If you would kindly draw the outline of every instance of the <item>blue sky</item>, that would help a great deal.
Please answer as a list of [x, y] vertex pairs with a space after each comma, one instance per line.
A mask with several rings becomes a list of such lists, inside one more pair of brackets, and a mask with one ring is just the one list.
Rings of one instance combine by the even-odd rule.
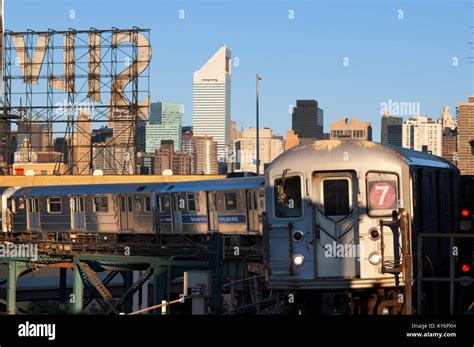
[[[232, 86], [232, 118], [242, 127], [254, 126], [255, 110], [255, 73], [262, 75], [260, 111], [261, 125], [272, 127], [277, 133], [284, 134], [291, 128], [291, 115], [288, 108], [298, 99], [315, 98], [324, 110], [326, 131], [331, 122], [346, 115], [370, 121], [374, 129], [374, 140], [380, 140], [380, 104], [390, 100], [401, 102], [420, 102], [421, 113], [438, 118], [444, 105], [449, 105], [454, 116], [456, 104], [474, 93], [473, 64], [469, 64], [468, 56], [474, 56], [474, 52], [467, 43], [472, 40], [473, 11], [471, 1], [442, 0], [378, 1], [195, 1], [51, 0], [5, 0], [5, 28], [15, 31], [57, 29], [55, 30], [96, 28], [100, 29], [138, 27], [151, 29], [152, 54], [150, 88], [152, 101], [158, 100], [183, 103], [185, 107], [184, 125], [192, 125], [192, 74], [210, 58], [215, 51], [225, 44], [231, 48], [233, 59], [238, 58], [239, 65], [233, 67]], [[349, 58], [349, 66], [343, 66], [344, 57]], [[70, 19], [70, 10], [75, 10], [75, 19]], [[180, 19], [180, 10], [184, 10], [185, 19]], [[453, 58], [457, 58], [459, 64], [453, 67]], [[399, 19], [401, 9], [404, 19]], [[294, 18], [289, 18], [290, 10]]]

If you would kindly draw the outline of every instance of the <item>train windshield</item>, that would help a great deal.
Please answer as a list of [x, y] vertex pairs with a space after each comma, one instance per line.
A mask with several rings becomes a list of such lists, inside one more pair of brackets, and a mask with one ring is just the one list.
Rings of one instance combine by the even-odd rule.
[[301, 217], [302, 213], [301, 194], [301, 180], [299, 176], [292, 177], [286, 177], [274, 180], [275, 208], [275, 216], [278, 218], [292, 218]]
[[349, 180], [344, 178], [345, 179], [328, 179], [323, 181], [324, 203], [324, 213], [328, 216], [345, 216], [349, 214], [350, 210], [350, 202], [349, 198], [350, 194], [349, 189]]

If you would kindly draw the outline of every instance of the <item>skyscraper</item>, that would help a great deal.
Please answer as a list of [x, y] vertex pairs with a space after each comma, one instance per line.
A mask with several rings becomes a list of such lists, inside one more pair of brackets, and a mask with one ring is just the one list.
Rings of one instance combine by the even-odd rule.
[[196, 173], [209, 175], [218, 174], [217, 154], [218, 146], [217, 142], [213, 140], [213, 138], [209, 136], [194, 136], [195, 145], [196, 149]]
[[192, 127], [183, 127], [182, 130], [182, 151], [188, 153], [190, 156], [190, 166], [191, 174], [196, 174], [196, 144], [193, 136]]
[[381, 124], [381, 144], [387, 144], [397, 146], [402, 146], [402, 138], [403, 118], [401, 117], [392, 116], [386, 112], [382, 117]]
[[239, 129], [238, 131], [237, 122], [231, 120], [231, 133], [230, 131], [231, 136], [230, 141], [233, 141], [241, 137], [242, 135], [242, 133]]
[[295, 133], [293, 130], [289, 130], [288, 132], [287, 130], [287, 136], [284, 142], [284, 150], [286, 151], [296, 146], [300, 143], [299, 138]]
[[403, 132], [402, 143], [403, 147], [430, 153], [438, 156], [442, 156], [442, 128], [441, 123], [433, 120], [429, 117], [425, 116], [420, 116], [413, 118], [409, 118], [403, 125]]
[[[172, 140], [174, 143], [177, 150], [181, 150], [182, 132], [182, 108], [180, 104], [176, 103], [159, 103], [160, 107], [155, 106], [155, 111], [159, 110], [160, 113], [150, 114], [150, 123], [146, 127], [146, 144], [145, 148], [146, 152], [153, 152], [160, 147], [162, 140]], [[153, 122], [151, 121], [153, 116]]]
[[456, 121], [452, 116], [450, 112], [450, 110], [448, 106], [445, 106], [443, 109], [440, 119], [441, 119], [442, 127], [443, 129], [447, 128], [451, 129], [455, 129], [457, 125], [456, 122]]
[[453, 164], [457, 165], [457, 130], [447, 127], [442, 130], [442, 157], [447, 160], [452, 162]]
[[330, 129], [330, 139], [347, 138], [358, 139], [372, 141], [372, 128], [370, 123], [359, 120], [351, 117], [350, 118], [344, 117], [341, 120], [335, 121], [331, 124]]
[[162, 102], [156, 102], [150, 104], [150, 107], [149, 124], [155, 125], [153, 124], [161, 124], [162, 120]]
[[219, 162], [226, 162], [227, 149], [230, 144], [231, 95], [231, 50], [225, 46], [219, 49], [199, 70], [194, 73], [193, 80], [194, 85], [193, 90], [193, 131], [195, 136], [212, 136], [217, 145]]
[[[235, 171], [252, 172], [256, 172], [256, 129], [252, 128], [243, 130], [241, 138], [234, 141], [234, 153], [236, 154], [235, 167]], [[259, 128], [259, 142], [260, 172], [264, 172], [264, 165], [270, 163], [283, 152], [283, 142], [282, 138], [273, 135], [272, 129], [268, 128]]]
[[174, 144], [172, 140], [161, 140], [161, 146], [156, 150], [155, 155], [155, 173], [160, 175], [166, 170], [173, 170], [174, 148]]
[[300, 139], [315, 139], [313, 140], [323, 139], [324, 111], [318, 107], [318, 102], [315, 100], [297, 100], [296, 105], [293, 109], [292, 118], [292, 130], [297, 134]]
[[457, 165], [457, 152], [458, 154], [457, 145], [457, 125], [456, 121], [451, 114], [448, 106], [445, 106], [440, 117], [440, 121], [442, 126], [442, 157], [447, 160], [451, 161], [453, 164]]
[[469, 96], [468, 101], [457, 104], [457, 116], [458, 138], [458, 154], [459, 159], [458, 166], [462, 175], [474, 175], [474, 96]]
[[78, 120], [76, 128], [73, 137], [72, 141], [73, 149], [72, 157], [73, 161], [73, 174], [78, 175], [90, 175], [91, 149], [91, 126], [89, 120], [89, 114], [82, 112], [78, 114]]
[[48, 148], [50, 133], [46, 123], [33, 122], [23, 121], [18, 121], [18, 146], [21, 147], [25, 139], [28, 139], [30, 147], [32, 151], [47, 151], [52, 149]]

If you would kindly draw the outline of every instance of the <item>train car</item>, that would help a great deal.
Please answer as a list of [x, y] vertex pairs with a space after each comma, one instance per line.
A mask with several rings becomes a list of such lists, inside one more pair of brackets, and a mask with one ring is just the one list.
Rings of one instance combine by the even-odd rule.
[[162, 185], [157, 193], [157, 204], [159, 215], [157, 221], [160, 234], [201, 234], [211, 232], [219, 232], [224, 234], [257, 235], [262, 233], [261, 220], [261, 215], [265, 208], [264, 195], [264, 177], [248, 177], [246, 178], [232, 178], [219, 180], [197, 181], [173, 183], [167, 183]]
[[[382, 264], [389, 269], [400, 264], [401, 238], [397, 228], [384, 228], [381, 236], [380, 220], [390, 221], [395, 219], [394, 211], [404, 207], [412, 218], [412, 241], [418, 232], [454, 232], [458, 226], [457, 211], [459, 172], [451, 163], [439, 157], [398, 147], [390, 147], [364, 140], [326, 140], [298, 146], [282, 154], [269, 165], [265, 172], [267, 210], [264, 231], [268, 284], [271, 289], [328, 291], [343, 290], [350, 293], [360, 291], [380, 296], [380, 287], [384, 296], [398, 284], [396, 277], [388, 271], [381, 273]], [[436, 271], [446, 264], [449, 253], [445, 244], [435, 240], [426, 240], [425, 246], [429, 260]], [[404, 278], [399, 278], [401, 285]]]
[[[460, 224], [460, 232], [472, 234], [474, 233], [474, 176], [471, 175], [461, 176]], [[456, 241], [459, 246], [459, 251], [457, 269], [458, 275], [463, 276], [469, 276], [474, 277], [474, 240], [470, 238], [462, 239]]]
[[91, 234], [100, 237], [100, 240], [116, 241], [116, 235], [137, 234], [149, 234], [154, 232], [152, 202], [152, 191], [160, 185], [153, 183], [137, 183], [135, 184], [119, 184], [47, 186], [24, 187], [17, 190], [8, 198], [11, 202], [14, 228], [15, 233], [31, 232], [43, 235], [43, 238], [59, 238], [65, 240]]

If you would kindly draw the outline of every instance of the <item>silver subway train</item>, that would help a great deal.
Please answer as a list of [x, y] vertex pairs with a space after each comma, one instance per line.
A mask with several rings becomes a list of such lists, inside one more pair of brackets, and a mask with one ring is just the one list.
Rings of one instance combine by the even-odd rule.
[[230, 235], [262, 235], [261, 214], [264, 209], [264, 177], [249, 177], [190, 182], [83, 185], [20, 187], [4, 187], [2, 195], [2, 226], [4, 232], [10, 232], [14, 235], [35, 234], [42, 239], [67, 241], [73, 239], [111, 241], [130, 241], [134, 236], [179, 235], [207, 234], [209, 232], [218, 232]]
[[[457, 209], [459, 182], [459, 170], [450, 163], [439, 157], [398, 147], [390, 147], [362, 140], [326, 140], [298, 146], [282, 154], [269, 165], [265, 172], [267, 209], [264, 227], [264, 237], [269, 287], [274, 289], [331, 290], [350, 290], [394, 288], [397, 284], [395, 276], [381, 271], [382, 261], [394, 264], [400, 263], [401, 237], [397, 231], [386, 227], [381, 231], [380, 220], [390, 221], [395, 218], [394, 211], [404, 207], [412, 218], [412, 241], [418, 232], [454, 232], [458, 227]], [[435, 271], [447, 263], [447, 245], [434, 240], [426, 243], [427, 255]]]

